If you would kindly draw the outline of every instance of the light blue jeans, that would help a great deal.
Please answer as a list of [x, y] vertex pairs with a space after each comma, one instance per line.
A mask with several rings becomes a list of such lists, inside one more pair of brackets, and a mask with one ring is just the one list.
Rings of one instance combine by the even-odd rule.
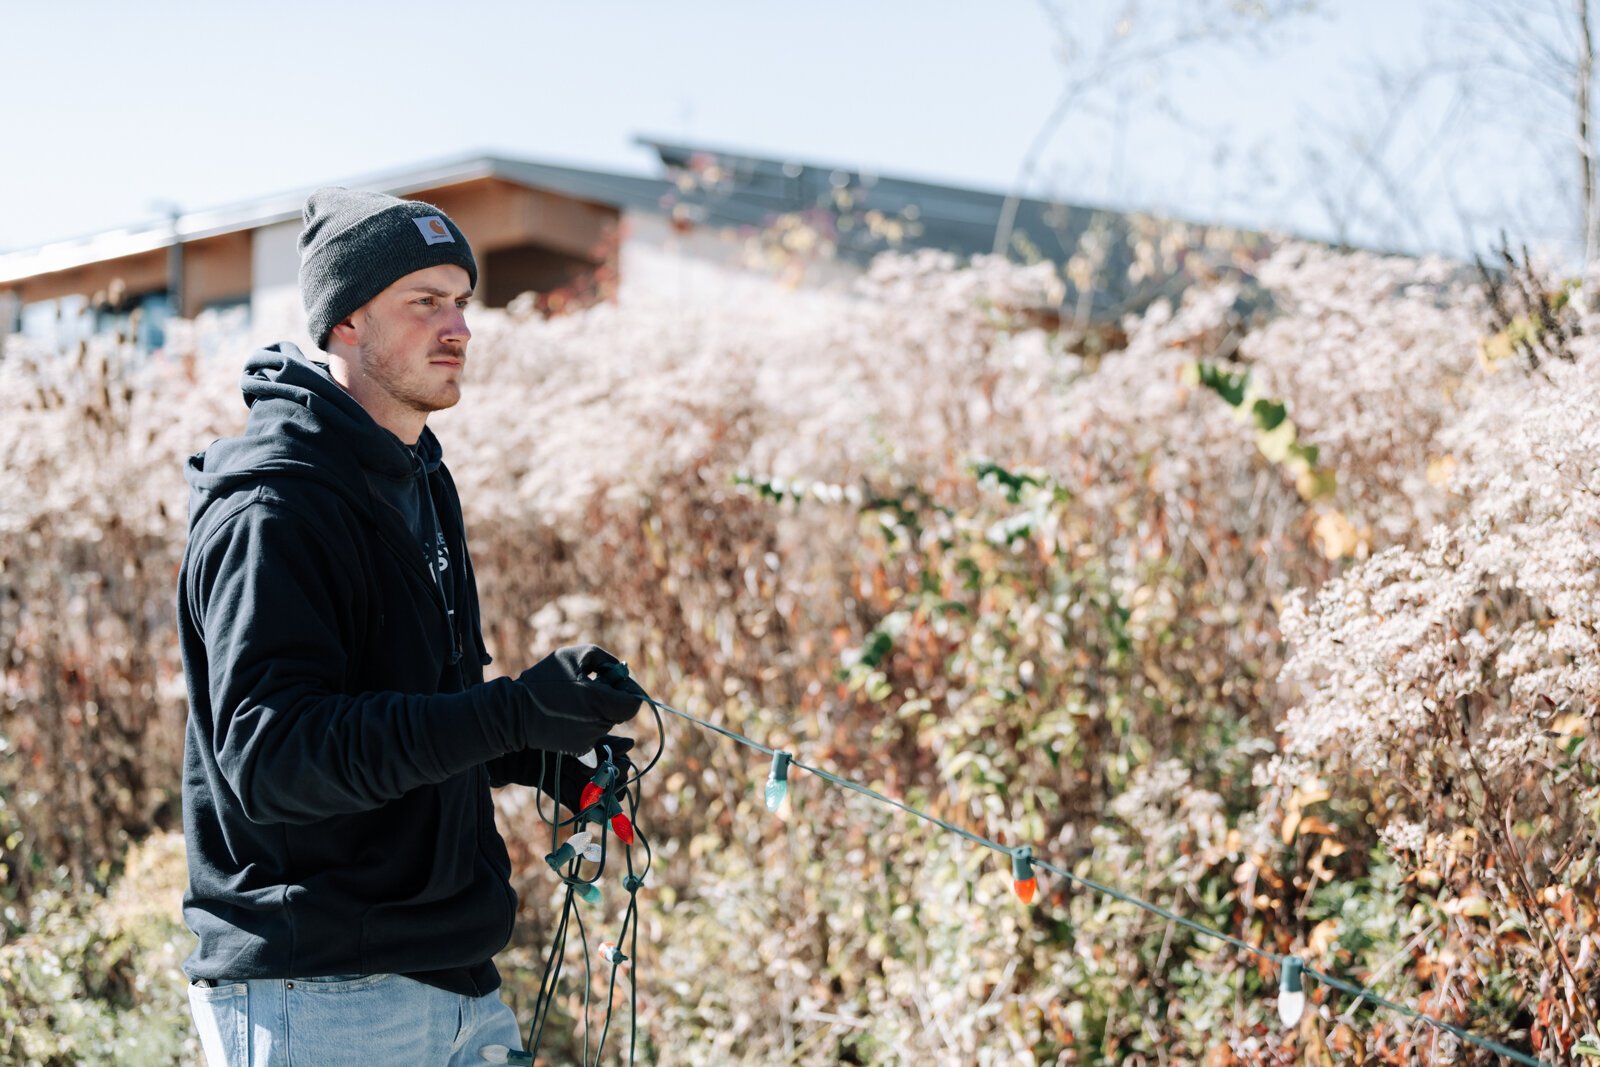
[[520, 1050], [522, 1041], [516, 1019], [497, 992], [481, 997], [460, 996], [398, 975], [383, 974], [288, 980], [251, 980], [206, 987], [189, 985], [189, 1001], [208, 1067], [372, 1067], [464, 1067], [484, 1064], [480, 1048], [494, 1044]]

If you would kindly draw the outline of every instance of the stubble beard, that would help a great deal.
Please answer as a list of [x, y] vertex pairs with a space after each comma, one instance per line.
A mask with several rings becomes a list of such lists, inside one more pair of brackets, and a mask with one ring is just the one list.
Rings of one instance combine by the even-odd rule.
[[[361, 374], [376, 385], [392, 401], [415, 412], [427, 414], [453, 407], [461, 399], [459, 382], [430, 383], [425, 378], [431, 365], [425, 365], [414, 372], [407, 368], [404, 354], [392, 353], [389, 349], [389, 336], [380, 329], [370, 329], [359, 345], [360, 367]], [[452, 352], [449, 354], [464, 358], [464, 353]], [[436, 353], [430, 349], [429, 359]], [[369, 320], [370, 327], [378, 325]]]

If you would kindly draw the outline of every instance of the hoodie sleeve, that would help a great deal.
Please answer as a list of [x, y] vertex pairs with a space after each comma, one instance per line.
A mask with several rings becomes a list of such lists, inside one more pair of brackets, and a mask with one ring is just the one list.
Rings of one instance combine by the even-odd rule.
[[524, 730], [532, 698], [517, 681], [504, 677], [451, 694], [341, 693], [349, 659], [347, 618], [363, 592], [354, 587], [361, 572], [352, 552], [336, 550], [319, 528], [279, 502], [257, 498], [224, 520], [205, 541], [187, 580], [191, 612], [204, 634], [209, 671], [210, 739], [219, 765], [247, 817], [258, 823], [302, 823], [375, 808], [419, 786], [441, 782], [474, 766], [527, 746]]

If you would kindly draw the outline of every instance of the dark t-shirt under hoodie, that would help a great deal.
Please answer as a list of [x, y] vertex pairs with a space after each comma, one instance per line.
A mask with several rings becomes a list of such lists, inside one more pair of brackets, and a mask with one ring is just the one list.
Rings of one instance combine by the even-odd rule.
[[537, 739], [527, 736], [531, 696], [510, 677], [486, 682], [478, 602], [457, 492], [431, 430], [412, 449], [374, 421], [327, 373], [286, 342], [258, 351], [248, 360], [240, 383], [250, 411], [246, 430], [191, 457], [185, 474], [191, 487], [189, 537], [180, 573], [177, 608], [189, 703], [183, 774], [183, 814], [190, 873], [183, 914], [200, 943], [184, 965], [189, 978], [221, 981], [398, 972], [462, 995], [483, 995], [500, 985], [492, 957], [509, 941], [516, 908], [507, 850], [494, 822], [490, 786], [530, 781]]

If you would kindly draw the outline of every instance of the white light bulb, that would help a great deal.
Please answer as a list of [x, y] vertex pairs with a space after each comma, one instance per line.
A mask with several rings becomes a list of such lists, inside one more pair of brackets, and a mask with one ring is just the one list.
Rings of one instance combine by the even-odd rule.
[[591, 842], [580, 850], [580, 853], [584, 859], [590, 862], [598, 863], [602, 859], [603, 853], [601, 845], [597, 842]]
[[480, 1047], [480, 1056], [486, 1062], [496, 1064], [504, 1064], [508, 1062], [509, 1050], [507, 1046], [501, 1045], [487, 1045]]
[[1304, 963], [1299, 956], [1291, 955], [1283, 958], [1281, 965], [1280, 982], [1277, 1006], [1279, 1016], [1285, 1027], [1294, 1027], [1303, 1015], [1306, 999], [1303, 983]]
[[591, 832], [587, 831], [579, 831], [571, 836], [567, 842], [575, 852], [582, 853], [586, 850], [593, 840], [593, 836]]

